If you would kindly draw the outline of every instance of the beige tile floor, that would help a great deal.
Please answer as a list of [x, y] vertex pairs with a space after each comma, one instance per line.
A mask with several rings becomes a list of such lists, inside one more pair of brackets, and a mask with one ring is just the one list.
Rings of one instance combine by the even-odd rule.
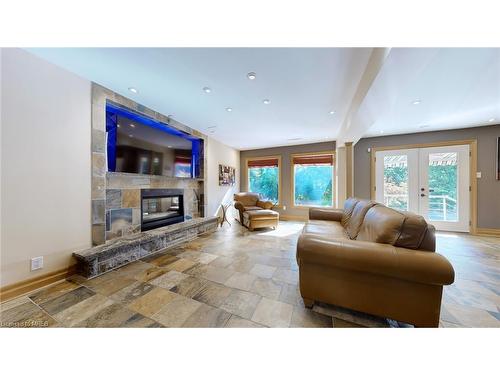
[[[236, 223], [220, 229], [215, 233], [136, 262], [91, 280], [76, 276], [7, 302], [1, 304], [1, 326], [74, 327], [398, 327], [404, 324], [324, 304], [316, 304], [312, 310], [304, 308], [298, 289], [298, 273], [295, 257], [295, 246], [303, 224], [296, 222], [281, 222], [277, 230], [248, 231]], [[456, 271], [456, 282], [445, 289], [441, 317], [441, 327], [500, 327], [500, 238], [439, 233], [437, 240], [438, 251], [452, 262]]]

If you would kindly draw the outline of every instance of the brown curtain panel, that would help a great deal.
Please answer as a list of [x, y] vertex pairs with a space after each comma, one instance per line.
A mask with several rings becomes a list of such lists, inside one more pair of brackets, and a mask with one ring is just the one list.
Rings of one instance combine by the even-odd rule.
[[293, 164], [308, 165], [319, 165], [317, 164], [326, 165], [333, 165], [333, 155], [330, 155], [327, 154], [323, 155], [316, 155], [298, 156], [293, 158]]
[[274, 158], [269, 158], [271, 159], [250, 160], [248, 162], [248, 168], [257, 167], [278, 167], [279, 162], [278, 159]]

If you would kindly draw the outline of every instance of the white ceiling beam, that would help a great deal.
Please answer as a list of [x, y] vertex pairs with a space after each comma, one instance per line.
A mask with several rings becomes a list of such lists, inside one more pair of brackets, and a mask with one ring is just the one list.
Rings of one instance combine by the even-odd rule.
[[354, 145], [368, 130], [372, 126], [372, 121], [361, 121], [358, 111], [375, 79], [382, 68], [386, 59], [390, 52], [391, 48], [373, 48], [369, 59], [363, 74], [360, 80], [348, 110], [341, 126], [337, 139], [337, 146], [343, 146], [347, 142], [353, 142]]

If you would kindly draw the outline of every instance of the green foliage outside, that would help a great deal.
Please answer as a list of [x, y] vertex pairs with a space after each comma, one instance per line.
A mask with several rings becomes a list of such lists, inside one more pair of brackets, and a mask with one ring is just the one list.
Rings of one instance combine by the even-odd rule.
[[[457, 165], [430, 165], [428, 170], [429, 174], [429, 190], [433, 190], [429, 195], [429, 215], [432, 220], [444, 220], [444, 205], [446, 205], [447, 216], [447, 220], [456, 220], [457, 201]], [[386, 203], [389, 206], [396, 209], [407, 210], [407, 198], [408, 190], [407, 186], [408, 176], [408, 170], [406, 166], [402, 167], [399, 166], [395, 167], [384, 167], [384, 181], [385, 195], [389, 196]], [[399, 195], [405, 195], [405, 197], [389, 197], [392, 195]], [[447, 197], [443, 199], [442, 196]]]
[[295, 185], [295, 205], [320, 206], [332, 206], [333, 189], [332, 185], [333, 167], [326, 165], [294, 165]]
[[278, 190], [279, 172], [278, 167], [262, 167], [258, 168], [252, 167], [254, 168], [249, 168], [249, 191], [259, 193], [262, 199], [269, 200], [274, 202], [278, 202]]

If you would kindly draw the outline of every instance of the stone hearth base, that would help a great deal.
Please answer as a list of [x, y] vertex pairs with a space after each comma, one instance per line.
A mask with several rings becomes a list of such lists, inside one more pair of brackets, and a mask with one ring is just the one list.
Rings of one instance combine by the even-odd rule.
[[74, 252], [73, 256], [77, 259], [78, 273], [87, 278], [92, 278], [149, 255], [157, 251], [194, 239], [201, 234], [216, 231], [218, 220], [215, 216], [208, 218], [196, 218], [185, 222], [179, 223], [129, 236], [119, 238], [103, 245], [80, 251]]

